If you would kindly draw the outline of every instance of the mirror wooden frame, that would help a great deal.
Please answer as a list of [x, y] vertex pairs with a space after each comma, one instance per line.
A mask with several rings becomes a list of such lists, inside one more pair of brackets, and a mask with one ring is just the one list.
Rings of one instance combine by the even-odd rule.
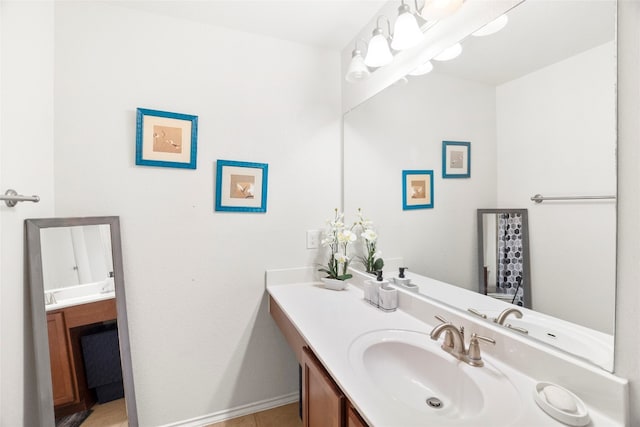
[[39, 418], [41, 425], [55, 425], [53, 398], [46, 313], [44, 297], [44, 284], [42, 260], [40, 231], [45, 228], [94, 225], [109, 225], [111, 238], [115, 289], [118, 332], [125, 399], [129, 426], [137, 427], [138, 423], [134, 384], [133, 379], [124, 282], [119, 216], [106, 216], [102, 217], [25, 219], [26, 251], [26, 265], [30, 287], [30, 292], [35, 358], [37, 398], [38, 402]]
[[524, 307], [531, 309], [532, 305], [530, 265], [529, 231], [528, 226], [528, 209], [477, 209], [477, 239], [478, 287], [478, 292], [485, 295], [484, 282], [484, 236], [483, 227], [485, 214], [499, 214], [503, 213], [512, 214], [519, 214], [522, 218], [522, 236], [523, 258], [522, 284], [523, 294], [523, 303]]

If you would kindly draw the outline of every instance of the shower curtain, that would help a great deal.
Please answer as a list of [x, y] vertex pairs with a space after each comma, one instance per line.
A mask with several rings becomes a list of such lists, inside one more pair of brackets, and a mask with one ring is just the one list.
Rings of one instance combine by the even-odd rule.
[[509, 294], [514, 296], [513, 303], [523, 307], [523, 291], [522, 287], [523, 273], [522, 221], [521, 215], [513, 213], [502, 213], [497, 215], [498, 226], [497, 239], [498, 264], [497, 291]]

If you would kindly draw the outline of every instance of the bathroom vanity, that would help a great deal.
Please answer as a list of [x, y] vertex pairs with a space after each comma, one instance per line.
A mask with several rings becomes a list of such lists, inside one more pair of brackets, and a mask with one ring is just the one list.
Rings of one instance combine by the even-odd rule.
[[[266, 271], [270, 313], [282, 332], [301, 366], [302, 380], [303, 421], [305, 426], [398, 426], [427, 425], [558, 426], [565, 425], [545, 413], [534, 400], [535, 387], [543, 383], [553, 383], [570, 391], [582, 401], [593, 426], [624, 426], [627, 420], [628, 397], [627, 382], [590, 364], [537, 342], [523, 338], [427, 297], [399, 290], [399, 310], [390, 313], [384, 312], [363, 301], [362, 280], [355, 276], [344, 291], [327, 290], [318, 280], [314, 268]], [[441, 341], [430, 339], [430, 333], [438, 323], [437, 314], [458, 327], [463, 326], [467, 335], [465, 346], [473, 332], [496, 341], [495, 345], [480, 344], [484, 367], [475, 367], [457, 359], [440, 348]]]
[[85, 370], [82, 353], [80, 338], [97, 324], [105, 322], [115, 321], [117, 317], [115, 298], [111, 298], [83, 304], [68, 306], [47, 311], [47, 320], [54, 408], [57, 417], [88, 409], [95, 403], [92, 395], [89, 391], [85, 377]]

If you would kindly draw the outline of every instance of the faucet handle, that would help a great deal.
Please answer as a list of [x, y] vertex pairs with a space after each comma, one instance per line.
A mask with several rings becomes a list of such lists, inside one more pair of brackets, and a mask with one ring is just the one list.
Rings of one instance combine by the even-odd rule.
[[467, 311], [475, 315], [484, 319], [487, 319], [487, 315], [482, 313], [477, 310], [473, 308], [468, 308]]
[[449, 321], [443, 317], [439, 315], [435, 315], [434, 317], [439, 321], [443, 323], [449, 323]]
[[469, 347], [467, 355], [468, 363], [472, 366], [480, 367], [484, 365], [484, 363], [481, 357], [481, 353], [480, 348], [479, 341], [481, 341], [495, 345], [496, 341], [494, 339], [482, 336], [480, 336], [475, 333], [473, 333], [470, 340]]

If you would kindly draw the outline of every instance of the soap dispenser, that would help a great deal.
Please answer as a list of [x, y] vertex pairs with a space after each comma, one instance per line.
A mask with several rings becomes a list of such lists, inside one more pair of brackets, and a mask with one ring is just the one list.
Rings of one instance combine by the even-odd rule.
[[382, 271], [378, 271], [378, 283], [382, 284], [378, 290], [379, 300], [379, 308], [387, 312], [396, 310], [398, 306], [398, 293], [397, 289], [388, 286], [389, 282], [382, 280]]
[[411, 283], [411, 279], [406, 277], [405, 276], [405, 270], [408, 270], [408, 267], [399, 267], [399, 271], [398, 276], [397, 278], [394, 278], [394, 282], [398, 285], [402, 286], [403, 288], [414, 292], [418, 292], [418, 288], [419, 289], [417, 285]]
[[376, 272], [377, 276], [375, 280], [371, 280], [367, 281], [364, 285], [365, 299], [371, 304], [379, 308], [379, 301], [380, 289], [384, 286], [388, 285], [388, 281], [383, 280], [383, 274], [382, 270]]
[[405, 277], [405, 270], [408, 270], [408, 267], [399, 267], [399, 272], [398, 276], [395, 280], [396, 283], [402, 285], [406, 285], [410, 283], [411, 279]]

